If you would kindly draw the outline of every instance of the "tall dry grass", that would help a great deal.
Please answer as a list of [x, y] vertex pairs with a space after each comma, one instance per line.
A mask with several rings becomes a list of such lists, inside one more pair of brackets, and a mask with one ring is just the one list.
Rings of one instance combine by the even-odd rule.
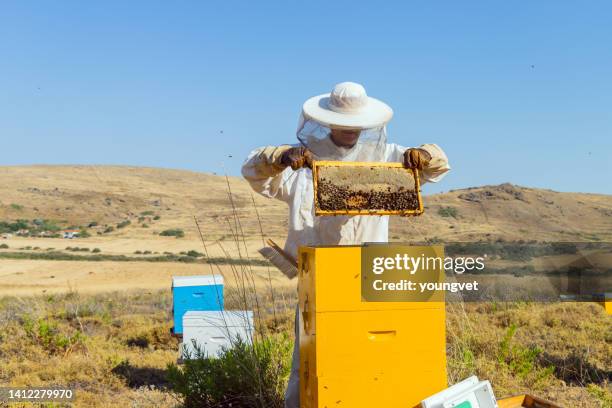
[[[213, 242], [226, 257], [242, 261], [229, 266], [235, 288], [228, 292], [228, 301], [242, 310], [253, 310], [255, 324], [247, 339], [230, 338], [230, 346], [219, 356], [210, 356], [196, 344], [196, 356], [185, 356], [183, 367], [172, 364], [168, 367], [170, 380], [175, 390], [182, 395], [185, 407], [207, 407], [238, 406], [246, 408], [282, 408], [284, 404], [284, 392], [289, 374], [292, 347], [289, 326], [289, 316], [293, 307], [281, 293], [278, 297], [272, 281], [272, 275], [269, 265], [267, 272], [267, 284], [264, 290], [256, 284], [255, 271], [252, 266], [253, 254], [249, 253], [243, 222], [235, 204], [229, 180], [226, 176], [228, 199], [232, 215], [226, 218], [227, 232], [231, 238], [229, 247], [222, 241], [207, 240], [196, 216], [194, 222], [201, 240], [203, 252], [207, 258], [211, 255], [207, 241]], [[252, 198], [253, 210], [259, 226], [262, 245], [266, 242], [263, 226], [254, 198]], [[218, 264], [208, 263], [210, 273], [221, 275], [228, 281]], [[244, 325], [248, 327], [252, 323], [245, 320]]]

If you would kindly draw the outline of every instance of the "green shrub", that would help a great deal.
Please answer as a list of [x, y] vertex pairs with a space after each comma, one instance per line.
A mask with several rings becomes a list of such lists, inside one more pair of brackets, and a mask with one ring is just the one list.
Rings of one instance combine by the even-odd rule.
[[161, 219], [161, 216], [157, 215], [153, 217], [153, 220], [157, 220]]
[[452, 207], [442, 207], [438, 209], [438, 215], [442, 216], [443, 217], [448, 217], [457, 218], [458, 214], [458, 210], [456, 208]]
[[10, 205], [11, 209], [19, 211], [23, 210], [24, 207], [22, 205], [14, 203], [11, 203]]
[[513, 339], [517, 330], [516, 324], [511, 324], [499, 345], [499, 352], [497, 357], [500, 364], [507, 366], [513, 374], [521, 378], [524, 378], [531, 374], [535, 374], [537, 378], [547, 377], [551, 375], [555, 367], [539, 367], [537, 363], [539, 356], [543, 353], [542, 349], [536, 346], [525, 346], [517, 344], [513, 344]]
[[0, 244], [0, 249], [7, 249], [10, 247], [6, 244]]
[[284, 407], [284, 392], [290, 370], [292, 343], [286, 334], [274, 336], [269, 336], [257, 341], [252, 345], [239, 340], [235, 342], [234, 346], [217, 358], [206, 357], [205, 350], [199, 350], [193, 359], [186, 359], [184, 365], [180, 368], [173, 364], [168, 366], [168, 379], [174, 391], [183, 396], [185, 408], [224, 406], [236, 406], [246, 408], [257, 407], [280, 408]]
[[50, 354], [65, 354], [76, 346], [82, 346], [84, 342], [85, 336], [78, 330], [71, 334], [65, 334], [60, 331], [56, 322], [49, 319], [39, 319], [35, 320], [26, 315], [22, 317], [22, 326], [26, 334], [32, 342], [38, 344]]
[[113, 226], [109, 226], [105, 228], [104, 233], [109, 233], [114, 231], [115, 230]]
[[199, 252], [194, 250], [191, 250], [186, 253], [187, 256], [198, 258], [199, 257], [203, 257], [201, 256], [205, 255]]
[[181, 229], [168, 229], [163, 231], [158, 235], [163, 236], [173, 236], [177, 238], [181, 238], [185, 236], [184, 231]]
[[56, 224], [55, 221], [45, 219], [39, 227], [39, 230], [43, 231], [47, 231], [56, 232], [58, 231], [62, 228]]
[[98, 222], [94, 221], [93, 221], [89, 223], [88, 226], [90, 228], [92, 228], [98, 226]]
[[146, 210], [148, 211], [144, 211], [139, 214], [142, 216], [150, 216], [154, 214], [154, 211], [150, 210]]
[[601, 406], [607, 408], [612, 406], [612, 391], [608, 391], [606, 388], [599, 386], [595, 384], [588, 384], [587, 388], [587, 392], [595, 397], [600, 402]]
[[99, 253], [102, 251], [98, 248], [94, 248], [92, 251], [92, 253]]
[[91, 236], [91, 235], [87, 230], [83, 229], [82, 228], [79, 232], [79, 237], [83, 238], [87, 238]]
[[119, 229], [124, 228], [132, 223], [131, 222], [130, 220], [124, 220], [116, 225], [117, 228]]
[[89, 248], [83, 247], [84, 248], [76, 247], [66, 247], [66, 250], [74, 252], [89, 252], [90, 250]]
[[12, 233], [22, 229], [28, 229], [29, 225], [27, 220], [18, 220], [18, 221], [11, 223], [2, 221], [1, 223], [0, 221], [0, 233]]

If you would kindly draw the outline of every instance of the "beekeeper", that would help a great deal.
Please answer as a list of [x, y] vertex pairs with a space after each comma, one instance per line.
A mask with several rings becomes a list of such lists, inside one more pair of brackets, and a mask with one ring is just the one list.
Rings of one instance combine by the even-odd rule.
[[[289, 230], [284, 250], [296, 258], [298, 249], [302, 245], [346, 245], [388, 241], [389, 216], [331, 216], [315, 217], [312, 174], [310, 168], [313, 160], [327, 160], [373, 162], [402, 162], [406, 167], [420, 169], [421, 183], [439, 181], [450, 168], [445, 153], [435, 144], [426, 144], [413, 148], [387, 143], [386, 126], [393, 114], [392, 109], [381, 101], [368, 96], [363, 86], [352, 82], [344, 82], [335, 86], [332, 92], [310, 98], [304, 103], [297, 128], [298, 144], [260, 147], [250, 153], [242, 168], [242, 174], [256, 192], [268, 197], [285, 201], [289, 207]], [[299, 341], [295, 342], [292, 369], [286, 394], [285, 407], [290, 408], [299, 408]]]

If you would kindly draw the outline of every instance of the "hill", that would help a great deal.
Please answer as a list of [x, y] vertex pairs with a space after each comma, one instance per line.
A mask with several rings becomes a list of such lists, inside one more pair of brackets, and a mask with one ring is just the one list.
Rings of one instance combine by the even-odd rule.
[[[0, 220], [35, 219], [51, 219], [62, 227], [98, 224], [98, 229], [104, 229], [130, 220], [130, 225], [104, 233], [105, 237], [151, 238], [165, 229], [184, 229], [187, 240], [198, 240], [193, 216], [200, 221], [206, 240], [226, 239], [238, 227], [250, 239], [261, 241], [261, 228], [267, 236], [283, 240], [287, 217], [285, 203], [255, 195], [243, 179], [180, 170], [119, 166], [0, 166]], [[612, 196], [581, 193], [565, 193], [504, 184], [465, 189], [425, 196], [426, 214], [417, 218], [393, 218], [390, 236], [393, 241], [408, 241], [428, 239], [454, 240], [497, 239], [515, 240], [524, 239], [574, 241], [595, 240], [610, 240], [612, 236]], [[234, 214], [239, 215], [240, 223], [236, 224]], [[427, 184], [422, 190], [427, 194]]]

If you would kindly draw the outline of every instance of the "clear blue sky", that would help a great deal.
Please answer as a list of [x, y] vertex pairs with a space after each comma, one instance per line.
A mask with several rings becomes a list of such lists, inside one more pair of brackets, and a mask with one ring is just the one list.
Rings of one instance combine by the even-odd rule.
[[435, 141], [447, 151], [453, 170], [440, 185], [427, 187], [426, 192], [505, 182], [557, 190], [612, 193], [612, 1], [405, 1], [399, 2], [312, 1], [304, 2], [222, 1], [140, 2], [24, 1], [3, 1], [0, 18], [0, 164], [124, 164], [222, 172], [238, 175], [242, 160], [254, 146], [295, 142], [295, 128], [301, 104], [307, 97], [329, 91], [335, 83], [349, 80], [364, 83], [369, 94], [390, 103], [396, 114], [389, 128], [389, 140], [410, 146]]

